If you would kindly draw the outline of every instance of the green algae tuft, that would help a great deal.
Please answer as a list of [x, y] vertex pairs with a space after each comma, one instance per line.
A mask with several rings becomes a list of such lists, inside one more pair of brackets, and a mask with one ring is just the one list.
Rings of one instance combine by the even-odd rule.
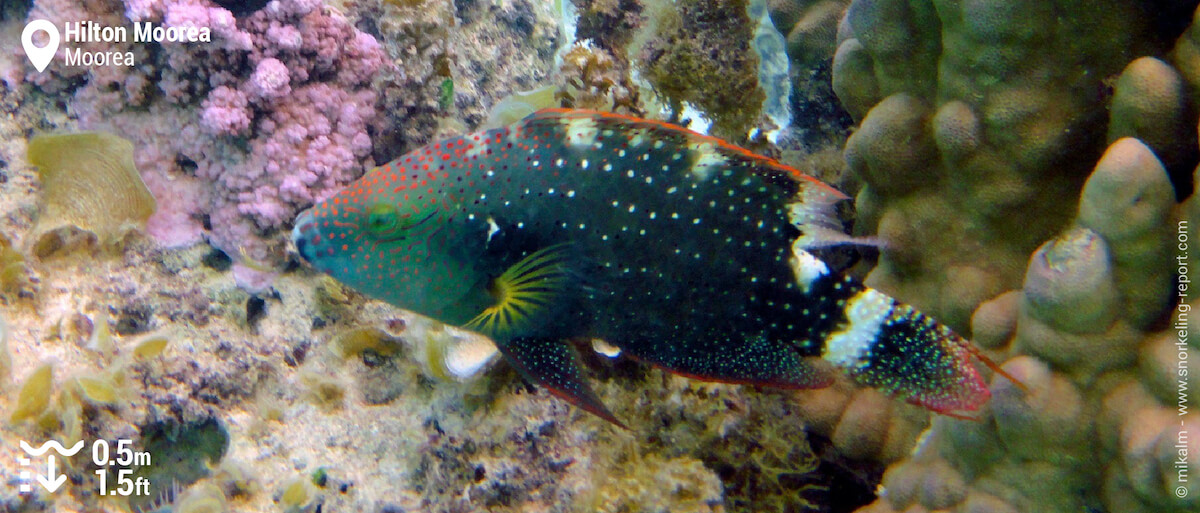
[[137, 342], [133, 350], [134, 358], [138, 360], [148, 360], [156, 357], [162, 354], [168, 346], [169, 340], [165, 334], [152, 334], [143, 338]]
[[86, 400], [91, 403], [99, 405], [112, 405], [117, 403], [119, 396], [116, 383], [110, 378], [106, 376], [79, 376], [74, 379], [75, 385]]
[[539, 110], [545, 108], [559, 107], [558, 88], [552, 85], [547, 85], [532, 90], [515, 92], [503, 98], [494, 105], [481, 127], [485, 129], [498, 128], [510, 125]]
[[345, 359], [357, 357], [369, 350], [383, 356], [391, 356], [397, 353], [401, 348], [400, 340], [377, 328], [360, 327], [348, 330], [338, 334], [332, 339], [338, 355]]
[[301, 382], [306, 388], [305, 393], [306, 398], [315, 405], [327, 412], [339, 409], [343, 406], [346, 396], [345, 386], [335, 377], [323, 374], [310, 368], [301, 371], [298, 377]]
[[498, 349], [492, 340], [477, 334], [443, 326], [437, 326], [426, 331], [424, 337], [415, 337], [414, 355], [428, 376], [441, 381], [467, 382], [479, 375], [495, 361], [499, 354]]
[[0, 234], [0, 294], [18, 292], [27, 280], [26, 276], [27, 268], [24, 255], [15, 247], [7, 236]]
[[9, 418], [12, 423], [17, 423], [29, 418], [36, 418], [48, 408], [53, 388], [53, 366], [48, 363], [40, 366], [28, 377], [22, 386], [17, 399], [17, 406]]
[[9, 329], [3, 317], [0, 317], [0, 390], [3, 390], [7, 385], [12, 370], [11, 357], [8, 348], [8, 341]]
[[[217, 418], [209, 418], [194, 422], [180, 422], [172, 420], [150, 423], [139, 427], [140, 440], [135, 442], [141, 449], [154, 455], [153, 465], [138, 468], [131, 478], [145, 477], [151, 484], [151, 495], [131, 497], [130, 506], [143, 509], [170, 486], [191, 487], [176, 503], [174, 511], [211, 512], [232, 511], [224, 507], [225, 495], [214, 485], [208, 481], [196, 483], [214, 475], [214, 469], [227, 453], [230, 445], [229, 433]], [[112, 475], [109, 480], [115, 480], [117, 476]]]
[[199, 484], [181, 497], [174, 511], [178, 513], [222, 513], [227, 511], [224, 493], [214, 484], [206, 482]]
[[286, 512], [301, 511], [312, 499], [312, 492], [307, 480], [302, 477], [297, 477], [287, 483], [282, 491], [279, 502]]

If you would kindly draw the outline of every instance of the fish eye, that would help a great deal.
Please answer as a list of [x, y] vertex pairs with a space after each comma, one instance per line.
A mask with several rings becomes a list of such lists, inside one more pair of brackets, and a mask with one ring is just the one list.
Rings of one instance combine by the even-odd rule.
[[385, 235], [397, 228], [399, 224], [399, 217], [397, 214], [397, 209], [394, 205], [386, 203], [376, 203], [368, 208], [365, 227], [369, 233], [377, 235]]

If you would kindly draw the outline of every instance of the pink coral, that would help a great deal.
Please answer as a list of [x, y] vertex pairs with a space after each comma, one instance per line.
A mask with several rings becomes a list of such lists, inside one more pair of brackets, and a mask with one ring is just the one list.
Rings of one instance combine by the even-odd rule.
[[[52, 67], [46, 74], [28, 73], [29, 79], [45, 91], [68, 95], [83, 128], [115, 130], [133, 138], [139, 147], [152, 147], [154, 158], [139, 160], [139, 168], [158, 193], [168, 198], [187, 198], [187, 207], [173, 209], [152, 221], [152, 236], [173, 245], [194, 241], [201, 226], [196, 220], [207, 217], [212, 231], [203, 233], [210, 242], [235, 255], [245, 251], [249, 257], [264, 262], [277, 261], [281, 255], [269, 233], [289, 221], [299, 208], [332, 192], [371, 165], [371, 127], [379, 118], [370, 82], [387, 62], [379, 42], [328, 10], [320, 9], [321, 0], [272, 0], [266, 7], [238, 17], [209, 0], [125, 0], [123, 13], [128, 20], [153, 22], [171, 26], [205, 26], [213, 30], [213, 43], [144, 45], [119, 48], [136, 52], [138, 67], [85, 68]], [[57, 23], [79, 19], [101, 20], [107, 25], [129, 24], [101, 1], [38, 0], [30, 16], [47, 18]], [[158, 124], [165, 114], [184, 130], [168, 129]]]
[[205, 195], [206, 189], [193, 178], [187, 177], [168, 178], [158, 173], [145, 173], [143, 177], [146, 184], [158, 202], [158, 209], [147, 222], [146, 232], [167, 247], [187, 247], [202, 240], [203, 226], [195, 217], [193, 209], [206, 201]]
[[271, 0], [265, 8], [266, 11], [284, 16], [303, 16], [314, 10], [321, 4], [321, 0]]
[[162, 2], [158, 0], [126, 0], [125, 5], [126, 9], [125, 14], [128, 19], [132, 21], [145, 21], [162, 15]]
[[163, 19], [164, 24], [169, 27], [192, 27], [197, 28], [210, 26], [211, 18], [210, 11], [217, 10], [229, 12], [220, 8], [209, 8], [199, 3], [189, 2], [175, 2], [168, 5], [164, 8]]
[[290, 76], [287, 67], [280, 60], [273, 58], [268, 58], [259, 62], [249, 83], [250, 92], [255, 96], [266, 99], [272, 99], [286, 95], [292, 91], [289, 85]]
[[383, 62], [383, 51], [376, 39], [367, 33], [358, 32], [344, 49], [343, 55], [351, 64], [339, 67], [339, 82], [349, 84], [367, 83], [377, 73]]
[[212, 90], [202, 105], [201, 123], [210, 133], [220, 135], [236, 135], [242, 133], [250, 127], [250, 114], [248, 108], [248, 101], [246, 95], [240, 91], [226, 86], [222, 86]]
[[303, 39], [298, 29], [291, 25], [286, 25], [272, 24], [267, 30], [266, 35], [268, 40], [282, 50], [297, 50], [302, 46]]

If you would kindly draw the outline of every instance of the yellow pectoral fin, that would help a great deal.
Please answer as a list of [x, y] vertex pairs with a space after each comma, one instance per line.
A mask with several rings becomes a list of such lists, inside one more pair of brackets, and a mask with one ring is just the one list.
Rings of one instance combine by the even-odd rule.
[[547, 311], [554, 301], [564, 291], [568, 279], [566, 261], [567, 244], [559, 244], [541, 249], [528, 255], [505, 271], [491, 282], [489, 288], [497, 302], [466, 323], [463, 327], [494, 337], [500, 336], [507, 337], [527, 330], [539, 316]]

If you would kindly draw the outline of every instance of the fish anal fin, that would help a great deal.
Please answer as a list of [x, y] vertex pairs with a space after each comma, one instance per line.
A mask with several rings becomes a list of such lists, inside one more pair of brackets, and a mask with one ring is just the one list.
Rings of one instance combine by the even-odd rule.
[[580, 408], [624, 429], [628, 429], [626, 425], [617, 419], [606, 407], [584, 379], [580, 370], [575, 352], [569, 345], [558, 339], [543, 337], [519, 337], [498, 345], [501, 351], [525, 378], [538, 385], [544, 387], [554, 395]]
[[708, 381], [789, 389], [804, 389], [823, 388], [832, 384], [836, 373], [832, 365], [818, 358], [805, 357], [787, 344], [768, 340], [756, 335], [736, 342], [710, 341], [684, 345], [669, 342], [647, 343], [633, 345], [624, 351], [635, 359], [686, 377]]

